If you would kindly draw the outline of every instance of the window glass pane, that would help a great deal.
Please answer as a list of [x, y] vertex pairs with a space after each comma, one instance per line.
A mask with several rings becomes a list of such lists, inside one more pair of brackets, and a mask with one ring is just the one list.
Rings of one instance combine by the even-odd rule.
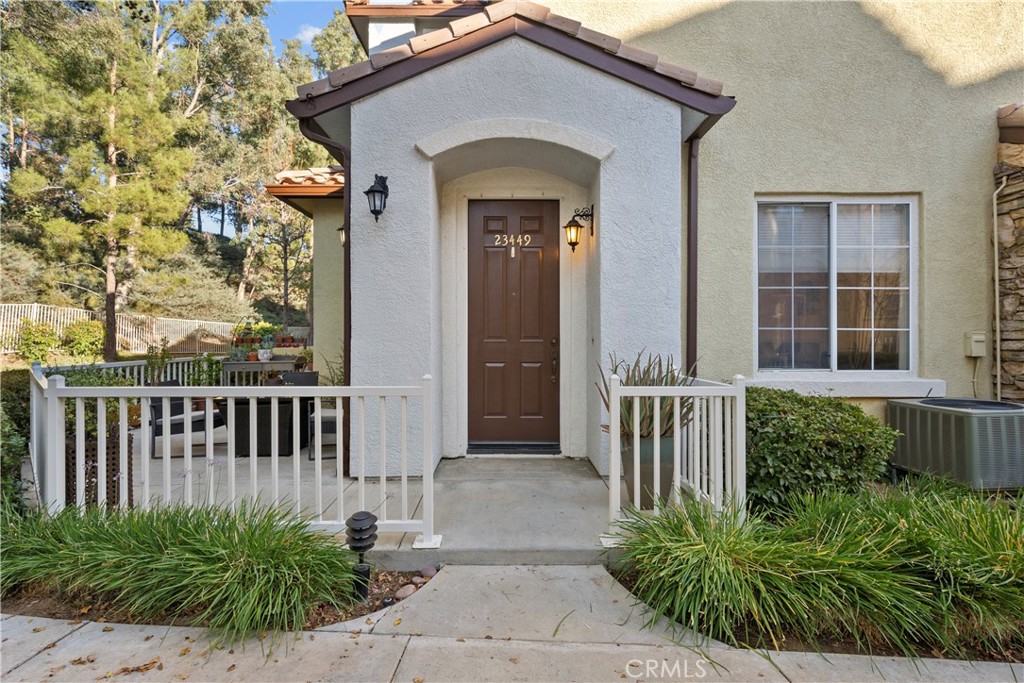
[[829, 328], [829, 298], [827, 289], [806, 289], [798, 288], [793, 290], [793, 326], [799, 328]]
[[871, 290], [865, 289], [842, 289], [837, 292], [837, 316], [839, 328], [870, 328], [872, 324], [871, 303]]
[[828, 330], [795, 330], [794, 335], [794, 367], [801, 369], [828, 369], [830, 365], [828, 349], [829, 345], [829, 335]]
[[875, 247], [886, 246], [909, 246], [909, 204], [882, 204], [874, 207], [874, 243]]
[[798, 279], [803, 279], [803, 274], [809, 274], [811, 278], [818, 279], [823, 275], [825, 276], [825, 283], [827, 286], [828, 262], [828, 252], [827, 247], [823, 248], [795, 248], [793, 251], [793, 267], [795, 275]]
[[836, 242], [839, 247], [850, 246], [871, 246], [871, 236], [872, 216], [871, 205], [861, 205], [839, 204], [837, 208]]
[[759, 330], [759, 357], [758, 364], [760, 368], [770, 369], [777, 368], [792, 368], [792, 332], [788, 330]]
[[792, 289], [762, 289], [759, 293], [759, 327], [790, 327], [792, 323], [791, 298]]
[[759, 284], [763, 286], [790, 286], [792, 282], [793, 259], [792, 248], [759, 249], [758, 256]]
[[871, 285], [871, 249], [847, 249], [839, 248], [837, 252], [837, 286], [853, 286], [858, 287]]
[[783, 246], [792, 246], [793, 234], [793, 205], [784, 205], [762, 204], [758, 208], [758, 242], [760, 247]]
[[905, 287], [909, 285], [909, 250], [905, 248], [876, 249], [874, 257], [875, 286], [890, 286]]
[[909, 333], [905, 331], [880, 331], [875, 333], [874, 370], [909, 370]]
[[904, 329], [909, 328], [909, 317], [908, 294], [907, 290], [898, 290], [876, 289], [874, 293], [874, 324], [875, 328]]
[[840, 330], [837, 334], [837, 368], [841, 370], [871, 370], [871, 348], [872, 334], [870, 330], [854, 330], [850, 331]]
[[795, 246], [813, 246], [828, 247], [829, 207], [825, 205], [798, 205], [794, 207], [793, 224], [793, 238]]

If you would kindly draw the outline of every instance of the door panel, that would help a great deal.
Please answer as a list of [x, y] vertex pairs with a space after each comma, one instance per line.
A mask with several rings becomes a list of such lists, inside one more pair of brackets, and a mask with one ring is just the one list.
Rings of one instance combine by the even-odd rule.
[[470, 443], [557, 444], [559, 437], [559, 375], [557, 369], [559, 326], [559, 289], [558, 256], [560, 231], [557, 201], [509, 200], [475, 200], [469, 202], [469, 306], [468, 319], [469, 381], [468, 422]]

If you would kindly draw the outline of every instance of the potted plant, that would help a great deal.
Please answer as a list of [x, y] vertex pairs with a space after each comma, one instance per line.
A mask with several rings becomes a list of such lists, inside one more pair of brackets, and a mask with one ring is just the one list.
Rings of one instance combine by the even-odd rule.
[[264, 336], [262, 339], [258, 353], [258, 357], [260, 361], [269, 361], [273, 359], [273, 350], [276, 345], [276, 338], [274, 334], [271, 333]]
[[248, 344], [246, 347], [246, 361], [255, 361], [259, 360], [258, 350], [256, 346], [252, 344]]
[[[660, 431], [655, 435], [655, 399], [651, 397], [623, 397], [620, 406], [620, 428], [622, 469], [627, 485], [627, 494], [635, 506], [643, 510], [653, 509], [655, 505], [655, 494], [661, 498], [667, 498], [671, 492], [673, 469], [673, 437], [675, 426], [672, 398], [662, 398], [660, 406]], [[609, 411], [610, 375], [618, 375], [623, 386], [678, 387], [692, 385], [693, 375], [675, 367], [671, 355], [664, 359], [659, 355], [648, 354], [645, 360], [642, 350], [632, 363], [617, 358], [614, 354], [609, 355], [610, 371], [607, 376], [600, 366], [601, 382], [597, 387], [606, 409]], [[692, 415], [692, 399], [680, 398], [679, 423], [681, 429], [690, 422]], [[660, 439], [660, 490], [654, 493], [654, 438]], [[639, 435], [640, 466], [639, 473], [634, 472], [634, 445], [635, 435]], [[637, 476], [639, 476], [641, 492], [640, 501], [632, 501]], [[634, 401], [638, 401], [639, 418], [634, 431]], [[604, 431], [610, 431], [608, 425], [601, 425]]]
[[301, 363], [303, 368], [308, 370], [312, 369], [314, 355], [312, 349], [308, 348], [304, 348], [299, 351], [297, 355], [297, 364]]

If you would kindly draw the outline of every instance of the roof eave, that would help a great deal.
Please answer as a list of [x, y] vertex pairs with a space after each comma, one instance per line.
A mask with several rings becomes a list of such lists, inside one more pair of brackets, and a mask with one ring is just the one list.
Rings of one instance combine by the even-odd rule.
[[701, 127], [700, 136], [719, 118], [735, 106], [735, 98], [722, 95], [714, 95], [689, 87], [674, 79], [637, 63], [621, 58], [597, 45], [582, 40], [555, 28], [516, 15], [501, 20], [417, 54], [412, 54], [333, 89], [317, 94], [308, 93], [304, 99], [297, 98], [286, 103], [287, 110], [299, 119], [310, 119], [338, 107], [346, 105], [437, 67], [515, 35], [671, 100], [705, 114], [709, 118]]

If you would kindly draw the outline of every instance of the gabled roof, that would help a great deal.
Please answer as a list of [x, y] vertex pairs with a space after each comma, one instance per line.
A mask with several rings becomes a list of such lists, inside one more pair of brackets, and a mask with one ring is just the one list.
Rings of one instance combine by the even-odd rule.
[[654, 54], [625, 44], [620, 39], [583, 27], [580, 22], [555, 14], [545, 7], [525, 0], [504, 0], [484, 6], [482, 10], [455, 20], [442, 29], [420, 35], [399, 46], [373, 54], [368, 60], [331, 72], [326, 78], [298, 87], [298, 99], [287, 102], [287, 109], [297, 117], [307, 119], [355, 101], [433, 68], [515, 35], [698, 111], [709, 117], [697, 137], [735, 105], [735, 100], [721, 95], [723, 87], [721, 83], [703, 76], [692, 70], [665, 61]]

